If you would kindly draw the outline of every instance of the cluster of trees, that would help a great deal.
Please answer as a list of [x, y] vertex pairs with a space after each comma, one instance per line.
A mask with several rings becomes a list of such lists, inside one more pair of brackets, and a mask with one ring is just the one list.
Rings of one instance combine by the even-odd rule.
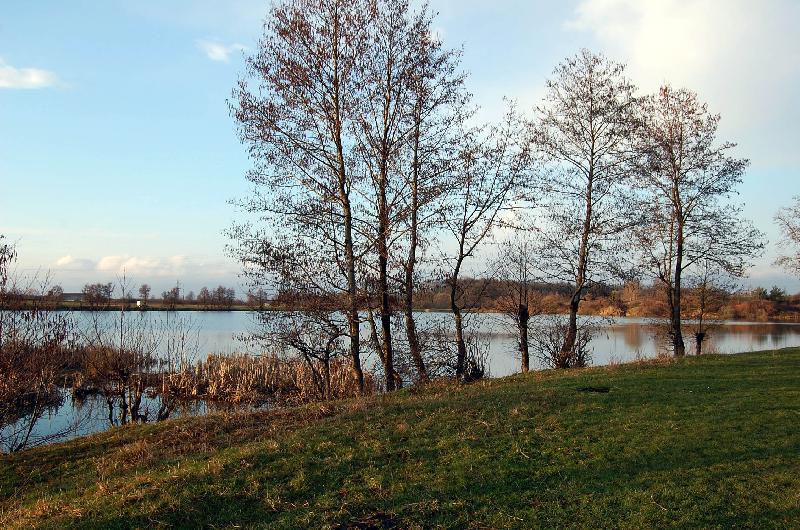
[[436, 36], [428, 7], [413, 8], [407, 0], [287, 0], [272, 6], [258, 50], [248, 58], [246, 71], [234, 91], [231, 111], [253, 164], [248, 176], [254, 191], [239, 204], [251, 217], [232, 228], [233, 248], [252, 287], [288, 293], [306, 310], [262, 313], [262, 337], [312, 361], [348, 356], [356, 381], [363, 382], [361, 325], [371, 331], [366, 345], [379, 356], [389, 391], [401, 383], [398, 364], [420, 382], [430, 378], [431, 330], [419, 330], [412, 311], [418, 286], [435, 277], [447, 285], [453, 322], [445, 365], [463, 380], [478, 372], [466, 317], [476, 300], [465, 291], [464, 274], [476, 272], [491, 242], [501, 242], [493, 273], [509, 278], [506, 312], [519, 328], [522, 370], [529, 369], [528, 337], [532, 282], [543, 279], [569, 285], [568, 320], [548, 341], [554, 367], [582, 365], [590, 330], [582, 329], [576, 316], [587, 293], [599, 283], [644, 276], [658, 284], [669, 307], [671, 344], [676, 355], [684, 355], [682, 294], [689, 283], [711, 286], [716, 278], [740, 276], [764, 245], [762, 235], [740, 215], [740, 207], [731, 201], [749, 162], [732, 155], [734, 144], [716, 140], [719, 120], [693, 92], [665, 85], [654, 95], [641, 95], [625, 73], [625, 66], [586, 49], [556, 66], [542, 101], [532, 112], [522, 112], [511, 102], [501, 121], [477, 125], [458, 50], [447, 49]]
[[216, 288], [211, 290], [206, 287], [201, 288], [197, 296], [196, 301], [199, 304], [205, 307], [224, 307], [229, 309], [236, 301], [234, 288], [227, 288], [221, 285]]
[[[215, 288], [203, 287], [196, 296], [193, 290], [185, 294], [178, 283], [175, 287], [162, 291], [160, 298], [161, 305], [173, 309], [179, 304], [196, 304], [208, 309], [215, 308], [225, 308], [229, 309], [237, 302], [235, 289], [221, 285]], [[92, 307], [107, 307], [114, 301], [130, 303], [135, 300], [132, 292], [123, 286], [120, 298], [114, 299], [114, 293], [116, 288], [113, 283], [89, 283], [82, 288], [83, 302]], [[55, 285], [47, 290], [46, 294], [38, 297], [53, 302], [59, 302], [63, 300], [64, 291], [61, 286]], [[145, 283], [138, 288], [138, 298], [146, 304], [154, 299], [151, 296], [152, 289], [150, 285]], [[266, 297], [262, 290], [261, 295], [262, 304]], [[123, 280], [120, 285], [128, 285]], [[33, 296], [32, 290], [29, 297]], [[248, 300], [253, 297], [249, 295]]]
[[101, 283], [87, 284], [82, 288], [83, 300], [90, 305], [103, 305], [107, 304], [112, 300], [112, 296], [114, 291], [114, 284], [110, 282], [108, 283]]
[[768, 290], [762, 287], [758, 287], [753, 290], [753, 296], [761, 300], [768, 300], [774, 302], [783, 302], [787, 300], [789, 295], [786, 290], [774, 285], [772, 288]]

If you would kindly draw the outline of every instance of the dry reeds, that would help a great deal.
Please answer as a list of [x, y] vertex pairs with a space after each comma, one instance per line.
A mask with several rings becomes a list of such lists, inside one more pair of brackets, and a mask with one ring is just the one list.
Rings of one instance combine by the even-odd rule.
[[[349, 364], [344, 360], [333, 360], [327, 371], [322, 363], [310, 363], [299, 360], [286, 360], [274, 355], [256, 356], [237, 354], [224, 356], [212, 354], [205, 359], [178, 372], [162, 374], [161, 393], [179, 399], [200, 399], [238, 403], [269, 403], [282, 405], [359, 396], [358, 386], [352, 375]], [[368, 375], [365, 379], [368, 394], [375, 389], [374, 378]]]

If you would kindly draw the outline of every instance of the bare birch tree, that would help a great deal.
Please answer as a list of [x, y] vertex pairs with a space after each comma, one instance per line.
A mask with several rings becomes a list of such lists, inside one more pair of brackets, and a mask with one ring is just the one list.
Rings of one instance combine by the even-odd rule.
[[[409, 123], [407, 111], [410, 94], [409, 76], [413, 59], [413, 49], [408, 45], [413, 27], [408, 0], [381, 0], [376, 3], [376, 15], [370, 27], [370, 36], [364, 59], [364, 75], [365, 95], [361, 101], [358, 128], [359, 152], [363, 157], [371, 186], [368, 191], [369, 215], [375, 221], [368, 224], [371, 243], [375, 251], [377, 264], [375, 271], [378, 302], [377, 314], [380, 321], [380, 333], [373, 333], [377, 351], [384, 366], [386, 390], [395, 390], [398, 380], [394, 365], [394, 347], [392, 339], [392, 293], [390, 274], [390, 253], [393, 242], [397, 237], [403, 186], [400, 177], [400, 156], [408, 135]], [[373, 326], [373, 311], [368, 315]]]
[[413, 315], [414, 274], [424, 236], [436, 215], [436, 207], [446, 188], [443, 177], [457, 139], [455, 134], [468, 113], [468, 97], [463, 88], [464, 75], [458, 71], [459, 53], [447, 49], [433, 36], [433, 15], [425, 4], [414, 12], [408, 0], [378, 0], [364, 62], [365, 95], [361, 101], [358, 133], [359, 152], [363, 157], [370, 185], [364, 189], [368, 235], [374, 252], [375, 266], [366, 272], [365, 285], [376, 293], [366, 293], [369, 304], [368, 319], [372, 332], [371, 340], [384, 366], [387, 389], [392, 390], [401, 379], [395, 372], [396, 345], [392, 335], [393, 300], [401, 293], [409, 353], [418, 379], [424, 381], [428, 378]]
[[637, 233], [644, 252], [644, 266], [652, 272], [665, 291], [670, 312], [670, 336], [673, 353], [678, 356], [686, 354], [682, 331], [682, 280], [685, 271], [700, 263], [713, 265], [733, 277], [743, 276], [749, 259], [759, 254], [763, 248], [762, 234], [740, 217], [741, 209], [727, 201], [735, 192], [749, 162], [729, 155], [735, 144], [727, 142], [716, 144], [716, 136], [720, 117], [709, 113], [707, 106], [699, 101], [696, 94], [688, 90], [663, 86], [659, 93], [644, 100], [641, 106], [639, 144], [641, 159], [640, 183], [646, 194], [644, 202], [648, 209], [649, 222], [642, 224]]
[[436, 229], [443, 201], [451, 190], [451, 182], [447, 178], [454, 162], [456, 149], [465, 120], [472, 114], [464, 84], [466, 75], [459, 70], [461, 53], [444, 47], [441, 41], [433, 35], [431, 15], [423, 10], [416, 18], [409, 44], [413, 60], [409, 73], [410, 132], [406, 150], [407, 168], [404, 172], [405, 230], [406, 257], [400, 257], [403, 281], [402, 289], [404, 321], [409, 350], [419, 381], [427, 381], [429, 377], [413, 312], [419, 264], [423, 261], [429, 233]]
[[[374, 17], [375, 3], [369, 0], [288, 0], [271, 8], [257, 52], [248, 59], [247, 73], [234, 92], [233, 115], [239, 126], [240, 137], [247, 146], [255, 167], [247, 175], [257, 190], [243, 205], [247, 210], [260, 217], [260, 225], [269, 227], [265, 232], [246, 224], [235, 228], [232, 235], [241, 243], [238, 255], [250, 269], [261, 267], [268, 278], [268, 265], [281, 262], [270, 259], [262, 260], [258, 253], [266, 247], [281, 253], [293, 250], [298, 236], [321, 264], [331, 264], [314, 287], [342, 301], [340, 309], [347, 319], [349, 347], [353, 373], [359, 387], [364, 388], [360, 353], [358, 284], [356, 274], [359, 249], [354, 189], [358, 184], [358, 164], [353, 153], [356, 142], [353, 133], [357, 125], [357, 112], [364, 91], [363, 60], [368, 44], [370, 22]], [[283, 234], [273, 234], [269, 228], [287, 227]], [[317, 270], [306, 271], [316, 276]]]
[[568, 322], [559, 357], [554, 364], [561, 368], [569, 367], [575, 352], [578, 330], [577, 316], [581, 302], [591, 284], [618, 274], [622, 251], [619, 237], [634, 221], [629, 199], [631, 150], [630, 146], [635, 102], [635, 87], [624, 75], [625, 66], [583, 49], [579, 54], [566, 60], [557, 66], [552, 79], [547, 82], [547, 92], [543, 104], [537, 110], [533, 139], [543, 159], [547, 171], [541, 185], [543, 239], [542, 252], [543, 266], [551, 276], [572, 286]]
[[472, 131], [465, 133], [462, 150], [455, 168], [453, 193], [448, 201], [448, 208], [442, 212], [443, 225], [455, 244], [455, 252], [446, 257], [450, 309], [454, 318], [456, 338], [456, 377], [461, 378], [466, 374], [467, 347], [464, 325], [465, 295], [462, 277], [466, 261], [474, 257], [480, 246], [502, 222], [502, 214], [513, 209], [518, 200], [517, 191], [525, 176], [528, 166], [528, 150], [519, 134], [521, 129], [518, 115], [512, 105], [502, 124], [492, 127], [485, 131]]

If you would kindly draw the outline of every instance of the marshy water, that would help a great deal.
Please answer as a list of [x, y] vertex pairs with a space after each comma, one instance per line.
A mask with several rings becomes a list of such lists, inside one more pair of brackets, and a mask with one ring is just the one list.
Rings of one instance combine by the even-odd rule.
[[[596, 329], [596, 334], [590, 344], [592, 352], [592, 365], [622, 363], [641, 358], [650, 358], [664, 352], [664, 342], [659, 332], [659, 322], [653, 319], [625, 318], [603, 319], [589, 316]], [[189, 323], [198, 359], [203, 359], [208, 353], [258, 352], [240, 338], [255, 327], [251, 312], [203, 312], [166, 313], [152, 312], [141, 317], [161, 321], [168, 319], [181, 319], [184, 325]], [[710, 326], [703, 353], [719, 353], [724, 354], [800, 346], [800, 324], [784, 323], [722, 322]], [[100, 395], [90, 395], [80, 400], [65, 392], [61, 406], [50, 409], [35, 426], [35, 437], [64, 431], [68, 427], [74, 427], [66, 437], [71, 438], [109, 429], [108, 406]], [[491, 377], [502, 377], [519, 371], [516, 339], [509, 321], [496, 314], [481, 313], [469, 316], [471, 329], [488, 347], [488, 365]], [[206, 414], [209, 410], [232, 409], [234, 406], [196, 401], [179, 406], [171, 416]], [[420, 329], [451, 321], [449, 313], [427, 312], [417, 315]], [[688, 350], [693, 353], [692, 323], [687, 323], [685, 334]], [[88, 316], [78, 314], [79, 325], [88, 325]], [[101, 320], [117, 318], [114, 312], [100, 315]], [[378, 361], [367, 356], [363, 362], [369, 367]], [[536, 359], [531, 359], [533, 368], [543, 368]], [[145, 398], [143, 406], [158, 407]], [[532, 317], [532, 325], [536, 326], [537, 317]]]

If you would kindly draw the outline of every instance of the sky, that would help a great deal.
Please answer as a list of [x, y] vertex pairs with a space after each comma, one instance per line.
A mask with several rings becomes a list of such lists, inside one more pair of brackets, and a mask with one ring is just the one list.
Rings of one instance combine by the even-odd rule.
[[[0, 5], [0, 232], [18, 245], [20, 271], [48, 276], [67, 291], [78, 291], [86, 282], [113, 282], [123, 270], [132, 284], [150, 283], [157, 293], [179, 282], [188, 291], [207, 285], [239, 285], [237, 264], [225, 256], [225, 230], [240, 214], [227, 202], [249, 191], [244, 175], [249, 165], [244, 147], [238, 142], [226, 102], [243, 67], [243, 56], [255, 48], [270, 2], [259, 0], [37, 0], [1, 0]], [[764, 257], [756, 261], [746, 283], [800, 291], [800, 282], [772, 266], [779, 234], [772, 220], [775, 212], [800, 193], [800, 109], [795, 99], [800, 92], [800, 41], [793, 26], [800, 17], [800, 2], [793, 0], [622, 0], [523, 1], [431, 0], [437, 33], [448, 46], [464, 48], [463, 66], [470, 75], [468, 85], [485, 120], [499, 117], [506, 97], [517, 100], [522, 110], [531, 109], [543, 95], [545, 81], [558, 62], [586, 47], [628, 64], [628, 74], [644, 93], [655, 91], [663, 81], [695, 90], [722, 119], [719, 138], [739, 143], [735, 154], [752, 160], [737, 200], [770, 242]]]

